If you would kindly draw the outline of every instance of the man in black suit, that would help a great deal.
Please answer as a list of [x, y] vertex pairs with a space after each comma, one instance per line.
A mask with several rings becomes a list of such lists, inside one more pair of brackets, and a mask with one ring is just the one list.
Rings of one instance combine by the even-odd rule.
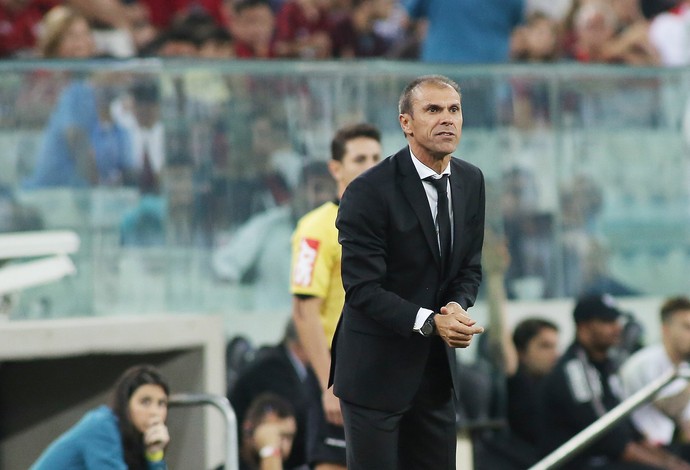
[[342, 248], [342, 274], [346, 300], [334, 340], [331, 373], [335, 395], [340, 398], [345, 426], [348, 470], [454, 469], [456, 441], [453, 389], [458, 390], [454, 348], [469, 346], [473, 336], [484, 331], [465, 312], [473, 305], [481, 279], [481, 250], [483, 241], [485, 200], [483, 175], [477, 167], [450, 156], [459, 143], [462, 124], [461, 99], [458, 84], [443, 76], [425, 76], [412, 81], [402, 93], [399, 104], [399, 120], [409, 146], [383, 161], [353, 181], [344, 193], [336, 223]]

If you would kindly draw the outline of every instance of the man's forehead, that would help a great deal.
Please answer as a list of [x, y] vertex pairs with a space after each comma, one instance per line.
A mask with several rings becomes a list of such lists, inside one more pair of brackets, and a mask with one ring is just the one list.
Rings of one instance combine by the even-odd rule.
[[461, 99], [459, 94], [452, 86], [441, 83], [430, 82], [426, 83], [423, 83], [414, 88], [412, 92], [413, 103], [423, 105], [441, 103], [460, 103]]

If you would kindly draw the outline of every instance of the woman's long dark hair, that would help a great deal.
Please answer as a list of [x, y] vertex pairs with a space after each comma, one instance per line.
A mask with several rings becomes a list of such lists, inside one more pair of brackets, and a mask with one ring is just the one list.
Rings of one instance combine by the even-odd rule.
[[129, 402], [132, 395], [140, 386], [148, 384], [161, 386], [167, 395], [169, 395], [169, 386], [156, 368], [150, 365], [138, 365], [127, 369], [120, 377], [115, 385], [112, 398], [111, 408], [118, 419], [124, 454], [124, 458], [129, 470], [146, 470], [147, 465], [143, 440], [143, 435], [132, 423], [129, 411]]

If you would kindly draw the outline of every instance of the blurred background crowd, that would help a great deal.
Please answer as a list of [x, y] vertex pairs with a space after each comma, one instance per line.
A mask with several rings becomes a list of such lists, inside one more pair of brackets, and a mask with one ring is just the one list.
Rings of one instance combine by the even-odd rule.
[[322, 59], [362, 58], [418, 59], [430, 62], [459, 63], [551, 62], [565, 60], [590, 63], [609, 63], [639, 65], [683, 65], [690, 61], [685, 44], [687, 31], [684, 25], [690, 8], [686, 0], [493, 0], [487, 1], [407, 0], [1, 0], [0, 5], [0, 58], [177, 57], [219, 59], [279, 58]]
[[[277, 343], [293, 301], [289, 291], [290, 240], [298, 218], [336, 195], [326, 162], [334, 131], [347, 124], [370, 122], [381, 129], [383, 157], [405, 144], [397, 120], [397, 99], [409, 77], [443, 72], [461, 84], [464, 125], [458, 156], [480, 166], [487, 182], [487, 227], [501, 239], [485, 248], [486, 260], [505, 249], [504, 263], [488, 272], [474, 312], [492, 331], [476, 353], [481, 364], [524, 316], [548, 312], [563, 334], [548, 342], [551, 366], [569, 339], [571, 299], [608, 294], [635, 302], [688, 293], [690, 274], [690, 87], [684, 65], [690, 65], [690, 0], [0, 0], [0, 213], [0, 233], [70, 228], [82, 237], [80, 252], [73, 255], [78, 274], [55, 284], [0, 296], [0, 312], [13, 320], [160, 312], [222, 313], [229, 352], [239, 343], [243, 359], [261, 356], [252, 346], [294, 342], [288, 333]], [[633, 312], [649, 331], [659, 332], [658, 318], [636, 304]], [[504, 347], [490, 370], [511, 375], [505, 357], [523, 352]], [[240, 368], [228, 354], [228, 386], [231, 398]]]

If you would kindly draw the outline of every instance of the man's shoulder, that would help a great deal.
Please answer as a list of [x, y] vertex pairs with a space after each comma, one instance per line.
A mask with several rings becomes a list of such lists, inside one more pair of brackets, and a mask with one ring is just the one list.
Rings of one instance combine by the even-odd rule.
[[546, 387], [554, 386], [559, 387], [563, 385], [563, 378], [566, 373], [567, 368], [573, 366], [569, 366], [573, 360], [578, 361], [577, 352], [577, 345], [571, 344], [561, 356], [550, 372], [545, 376], [543, 381]]
[[453, 171], [460, 171], [460, 174], [465, 175], [469, 175], [478, 176], [482, 175], [481, 169], [475, 165], [465, 160], [456, 157], [452, 157], [450, 161], [451, 161], [451, 166], [453, 169]]
[[369, 186], [378, 189], [386, 189], [386, 184], [396, 184], [397, 179], [395, 177], [396, 174], [407, 174], [415, 171], [414, 167], [408, 147], [404, 147], [397, 152], [387, 157], [377, 164], [360, 175], [351, 182], [346, 191], [352, 186], [359, 189], [363, 186]]
[[653, 344], [645, 347], [637, 351], [626, 360], [621, 367], [620, 374], [624, 379], [627, 377], [641, 375], [652, 371], [656, 373], [662, 373], [668, 367], [672, 367], [670, 360], [661, 344]]
[[332, 201], [329, 201], [313, 209], [300, 218], [297, 225], [307, 225], [315, 223], [320, 223], [331, 218], [335, 220], [335, 214], [337, 214], [337, 210], [338, 206]]
[[358, 177], [357, 179], [377, 178], [388, 175], [403, 166], [408, 162], [410, 166], [412, 165], [411, 158], [408, 147], [404, 147], [394, 154], [390, 155]]
[[329, 201], [307, 213], [298, 222], [294, 233], [300, 236], [307, 236], [320, 238], [323, 237], [328, 237], [331, 232], [335, 232], [335, 222], [338, 210], [338, 206], [333, 202]]

